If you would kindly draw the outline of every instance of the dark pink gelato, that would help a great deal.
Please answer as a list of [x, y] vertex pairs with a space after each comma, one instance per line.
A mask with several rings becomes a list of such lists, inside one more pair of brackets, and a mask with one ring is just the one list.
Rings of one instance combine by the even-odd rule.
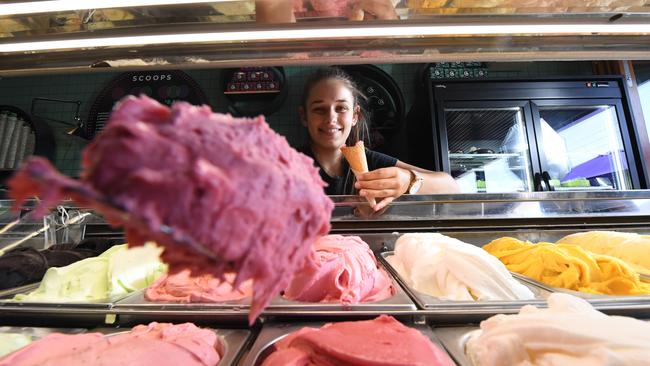
[[[59, 174], [45, 159], [33, 158], [9, 181], [11, 197], [16, 200], [16, 208], [26, 199], [38, 194], [41, 199], [41, 209], [55, 205], [64, 197], [71, 197], [82, 204], [94, 206], [112, 225], [124, 227], [129, 245], [139, 245], [148, 240], [154, 240], [166, 247], [163, 257], [172, 272], [191, 267], [193, 274], [210, 273], [220, 278], [225, 272], [236, 272], [235, 288], [248, 279], [254, 279], [254, 290], [249, 320], [253, 321], [266, 305], [286, 287], [292, 275], [304, 262], [314, 241], [329, 231], [329, 221], [333, 204], [323, 191], [324, 185], [312, 160], [291, 148], [285, 138], [274, 132], [261, 117], [249, 119], [214, 113], [206, 106], [198, 107], [179, 101], [169, 108], [145, 96], [138, 97], [128, 96], [115, 107], [106, 128], [83, 152], [81, 180], [74, 180]], [[199, 251], [187, 243], [200, 244]], [[127, 215], [111, 208], [117, 206]]]

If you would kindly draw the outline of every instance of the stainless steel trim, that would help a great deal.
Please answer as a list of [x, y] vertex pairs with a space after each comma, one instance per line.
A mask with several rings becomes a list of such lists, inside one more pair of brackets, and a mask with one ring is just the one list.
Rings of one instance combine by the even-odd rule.
[[[252, 33], [293, 31], [304, 32], [314, 29], [345, 30], [348, 38], [292, 37], [277, 40], [259, 39], [231, 39], [206, 41], [195, 40], [189, 35], [183, 43], [151, 45], [147, 44], [104, 46], [87, 46], [81, 49], [71, 46], [62, 50], [11, 52], [3, 53], [0, 59], [0, 76], [71, 71], [91, 71], [99, 64], [105, 65], [120, 59], [120, 70], [192, 68], [322, 64], [394, 63], [416, 63], [450, 61], [505, 61], [650, 59], [650, 41], [646, 32], [636, 31], [619, 34], [607, 32], [608, 27], [623, 25], [646, 25], [650, 16], [646, 14], [627, 14], [615, 20], [610, 13], [596, 14], [492, 15], [476, 16], [428, 16], [396, 22], [378, 20], [369, 25], [390, 32], [379, 36], [356, 34], [358, 30], [369, 26], [366, 22], [316, 21], [285, 25], [271, 24], [257, 24], [250, 22], [212, 24], [190, 23], [134, 26], [117, 29], [80, 29], [75, 32], [46, 34], [42, 36], [10, 37], [0, 39], [0, 46], [17, 42], [57, 41], [95, 39], [110, 37], [189, 34], [247, 32]], [[562, 34], [525, 32], [520, 34], [465, 35], [460, 28], [455, 34], [424, 34], [416, 27], [487, 27], [531, 24], [564, 26]], [[572, 25], [582, 25], [593, 24], [603, 31], [571, 33]]]

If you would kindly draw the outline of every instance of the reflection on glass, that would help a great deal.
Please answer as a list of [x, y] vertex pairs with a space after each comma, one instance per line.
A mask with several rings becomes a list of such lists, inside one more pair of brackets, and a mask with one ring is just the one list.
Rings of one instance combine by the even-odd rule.
[[522, 109], [518, 107], [506, 108], [473, 108], [451, 109], [445, 110], [449, 151], [448, 153], [450, 172], [459, 184], [463, 193], [484, 192], [498, 193], [503, 192], [528, 192], [532, 191], [531, 167], [529, 159], [529, 148], [526, 138], [526, 134]]
[[550, 184], [557, 190], [590, 190], [613, 189], [622, 190], [631, 189], [630, 175], [624, 151], [615, 106], [602, 106], [540, 107], [540, 120], [543, 140], [539, 142], [541, 154], [545, 155], [546, 169], [551, 178]]

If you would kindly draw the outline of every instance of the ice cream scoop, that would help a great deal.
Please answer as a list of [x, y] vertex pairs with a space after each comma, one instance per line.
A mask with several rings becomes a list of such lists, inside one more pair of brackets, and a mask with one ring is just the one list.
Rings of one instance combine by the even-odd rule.
[[418, 291], [441, 299], [459, 301], [522, 300], [534, 298], [533, 292], [513, 278], [506, 268], [501, 262], [478, 247], [438, 233], [408, 233], [399, 237], [395, 244], [394, 255], [385, 258], [408, 285]]
[[251, 323], [267, 304], [286, 287], [292, 274], [301, 266], [315, 240], [329, 232], [333, 202], [324, 194], [324, 184], [311, 159], [291, 148], [286, 139], [272, 130], [261, 116], [257, 118], [237, 118], [212, 112], [208, 106], [193, 106], [184, 102], [175, 102], [171, 108], [145, 96], [127, 96], [116, 105], [104, 130], [83, 151], [81, 180], [74, 180], [58, 173], [45, 159], [31, 158], [9, 182], [10, 193], [18, 208], [22, 201], [36, 195], [40, 197], [40, 210], [53, 206], [63, 197], [71, 197], [86, 207], [93, 207], [114, 226], [124, 227], [129, 245], [138, 246], [151, 239], [164, 247], [163, 259], [174, 273], [189, 267], [198, 275], [209, 272], [218, 278], [229, 272], [237, 273], [235, 288], [251, 278], [255, 282], [249, 317]]
[[373, 253], [365, 242], [357, 236], [327, 235], [317, 240], [313, 246], [313, 253], [311, 257], [300, 270], [295, 273], [283, 295], [286, 299], [308, 302], [340, 302], [344, 304], [352, 304], [382, 300], [391, 297], [395, 290], [387, 273], [379, 267]]
[[567, 294], [553, 293], [548, 297], [548, 308], [542, 309], [529, 305], [522, 307], [519, 313], [514, 315], [497, 315], [481, 322], [480, 331], [474, 334], [467, 342], [466, 351], [475, 366], [525, 366], [534, 365], [557, 366], [573, 365], [582, 366], [647, 365], [650, 358], [650, 323], [632, 318], [619, 316], [608, 316], [594, 309], [587, 301]]
[[482, 248], [503, 262], [509, 270], [523, 275], [551, 286], [594, 294], [613, 295], [639, 295], [650, 294], [650, 284], [641, 282], [637, 273], [623, 261], [614, 257], [590, 252], [576, 245], [566, 244], [557, 244], [542, 242], [536, 244], [508, 237], [504, 237], [494, 240]]
[[310, 328], [304, 328], [287, 336], [275, 345], [275, 351], [264, 360], [261, 366], [280, 366], [299, 365], [326, 366], [330, 365], [345, 366], [363, 365], [368, 366], [380, 365], [403, 366], [450, 366], [454, 365], [447, 355], [416, 329], [409, 328], [390, 316], [382, 315], [372, 320], [340, 322], [327, 324], [320, 329]]

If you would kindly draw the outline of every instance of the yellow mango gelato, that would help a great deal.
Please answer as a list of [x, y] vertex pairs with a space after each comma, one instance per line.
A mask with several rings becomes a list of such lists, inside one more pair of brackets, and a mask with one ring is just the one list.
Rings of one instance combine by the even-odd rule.
[[589, 231], [587, 232], [577, 233], [566, 236], [559, 240], [558, 243], [577, 245], [592, 252], [612, 256], [620, 259], [626, 262], [637, 272], [643, 274], [650, 275], [650, 235], [640, 235], [635, 233], [631, 233], [608, 231]]
[[510, 271], [518, 273], [551, 286], [594, 294], [613, 295], [641, 295], [650, 294], [650, 285], [640, 281], [637, 273], [623, 261], [617, 258], [588, 251], [576, 245], [547, 243], [542, 242], [535, 244], [509, 237], [505, 237], [494, 240], [482, 248], [503, 262]]

